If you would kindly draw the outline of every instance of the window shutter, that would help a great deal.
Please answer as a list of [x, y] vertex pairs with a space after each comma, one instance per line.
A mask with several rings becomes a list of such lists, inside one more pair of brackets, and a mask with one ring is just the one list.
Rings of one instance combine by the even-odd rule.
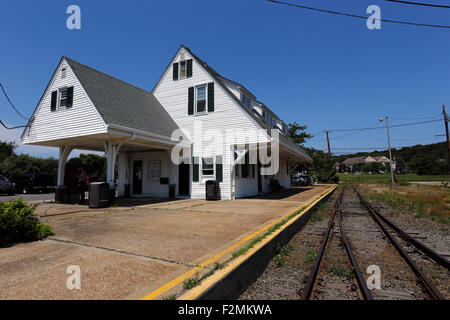
[[196, 157], [191, 158], [193, 159], [193, 182], [199, 182], [199, 159], [200, 158]]
[[210, 82], [212, 83], [208, 83], [208, 112], [213, 112], [214, 110], [214, 82]]
[[188, 90], [188, 115], [193, 115], [194, 113], [194, 87], [189, 87]]
[[51, 111], [55, 111], [56, 110], [57, 100], [57, 91], [53, 91], [51, 95]]
[[187, 60], [187, 78], [192, 77], [192, 59], [188, 59], [190, 60]]
[[222, 182], [223, 180], [223, 171], [222, 156], [216, 156], [216, 179], [217, 181]]
[[173, 80], [178, 80], [178, 63], [174, 63], [173, 66]]
[[73, 97], [74, 87], [72, 86], [73, 87], [69, 87], [68, 86], [67, 91], [66, 108], [71, 108], [73, 104]]

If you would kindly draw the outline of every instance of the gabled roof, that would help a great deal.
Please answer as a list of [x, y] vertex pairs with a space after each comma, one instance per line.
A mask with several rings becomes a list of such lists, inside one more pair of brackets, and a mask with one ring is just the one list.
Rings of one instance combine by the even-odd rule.
[[[180, 49], [183, 48], [212, 76], [214, 80], [222, 86], [223, 90], [227, 92], [232, 99], [248, 114], [263, 128], [267, 130], [274, 129], [257, 115], [255, 111], [251, 111], [244, 105], [242, 101], [231, 92], [224, 83], [223, 81], [229, 81], [237, 84], [253, 95], [251, 92], [241, 85], [233, 81], [222, 76], [204, 61], [194, 54], [187, 46], [181, 45]], [[279, 138], [280, 142], [295, 150], [308, 160], [312, 162], [312, 160], [301, 147], [296, 144], [292, 139], [280, 133]]]
[[63, 57], [67, 62], [73, 71], [91, 100], [106, 123], [119, 125], [167, 137], [170, 137], [172, 133], [178, 126], [152, 93], [113, 77], [66, 57]]

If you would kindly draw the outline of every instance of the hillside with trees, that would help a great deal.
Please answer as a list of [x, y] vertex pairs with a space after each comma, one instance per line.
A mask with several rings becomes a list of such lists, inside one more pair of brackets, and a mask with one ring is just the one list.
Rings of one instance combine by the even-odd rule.
[[[446, 142], [441, 142], [439, 143], [424, 145], [418, 145], [396, 149], [392, 149], [392, 155], [393, 159], [397, 164], [397, 171], [402, 172], [413, 172], [422, 175], [438, 175], [446, 172], [447, 160], [447, 146]], [[337, 162], [341, 163], [348, 158], [366, 156], [384, 156], [389, 157], [388, 149], [383, 151], [362, 152], [337, 156], [333, 156], [333, 163]]]

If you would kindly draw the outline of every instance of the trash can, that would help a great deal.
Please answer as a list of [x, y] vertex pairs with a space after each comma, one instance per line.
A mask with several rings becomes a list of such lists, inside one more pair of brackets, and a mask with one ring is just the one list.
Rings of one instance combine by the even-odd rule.
[[169, 199], [175, 199], [176, 185], [177, 184], [169, 184]]
[[211, 200], [219, 200], [219, 182], [216, 180], [210, 180], [206, 181], [206, 200], [210, 201]]
[[95, 182], [89, 184], [89, 208], [100, 208], [107, 207], [111, 204], [110, 197], [110, 193], [109, 184], [105, 182]]
[[130, 197], [131, 195], [131, 184], [126, 184], [124, 185], [124, 189], [125, 191], [124, 190], [125, 197]]

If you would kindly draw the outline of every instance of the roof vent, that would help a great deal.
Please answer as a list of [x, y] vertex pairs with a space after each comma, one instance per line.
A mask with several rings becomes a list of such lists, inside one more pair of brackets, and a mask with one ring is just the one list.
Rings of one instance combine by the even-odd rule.
[[66, 77], [66, 68], [65, 67], [61, 69], [61, 79], [67, 78]]
[[180, 54], [180, 61], [184, 61], [185, 59], [185, 54], [186, 53], [182, 52]]

